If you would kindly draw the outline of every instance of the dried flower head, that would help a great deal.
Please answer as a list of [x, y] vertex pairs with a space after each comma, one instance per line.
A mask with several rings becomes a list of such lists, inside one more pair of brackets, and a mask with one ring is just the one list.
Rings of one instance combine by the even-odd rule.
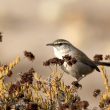
[[49, 60], [50, 63], [54, 65], [58, 65], [56, 64], [61, 65], [65, 62], [62, 60], [57, 58], [53, 58]]
[[13, 73], [11, 70], [10, 70], [7, 75], [9, 77], [11, 77]]
[[10, 95], [13, 93], [17, 92], [15, 91], [20, 91], [21, 87], [20, 82], [15, 83], [17, 84], [12, 84], [9, 89], [9, 91], [8, 91]]
[[44, 66], [55, 65], [59, 65], [59, 66], [63, 65], [64, 61], [65, 60], [60, 59], [55, 57], [55, 58], [50, 59], [43, 63]]
[[29, 73], [33, 73], [31, 74], [35, 73], [34, 67], [33, 69], [32, 67], [29, 71]]
[[1, 31], [0, 33], [0, 42], [2, 42], [2, 38], [3, 38]]
[[73, 58], [69, 55], [65, 55], [64, 57], [63, 55], [63, 59], [66, 63], [67, 62], [68, 65], [71, 66], [77, 62], [76, 58], [73, 57]]
[[50, 64], [49, 60], [42, 63], [44, 64], [42, 65], [46, 66], [50, 66]]
[[79, 101], [78, 104], [79, 108], [82, 109], [87, 109], [87, 108], [89, 105], [90, 104], [86, 101]]
[[71, 103], [70, 108], [73, 110], [82, 110], [85, 109], [83, 110], [87, 109], [88, 105], [89, 107], [89, 103], [86, 101], [77, 101], [79, 102]]
[[73, 97], [73, 103], [77, 103], [77, 102], [81, 101], [80, 97], [77, 95]]
[[67, 109], [68, 110], [69, 108], [69, 104], [66, 103], [61, 105], [60, 110], [66, 110]]
[[82, 85], [77, 82], [79, 81], [74, 81], [73, 80], [72, 85], [78, 88], [82, 88]]
[[33, 68], [30, 69], [30, 70], [22, 75], [21, 76], [21, 82], [22, 84], [27, 83], [32, 84], [34, 75], [32, 74], [35, 72]]
[[64, 57], [63, 55], [63, 59], [66, 61], [68, 61], [72, 59], [73, 58], [69, 55], [65, 55]]
[[6, 65], [3, 65], [4, 70], [6, 70], [8, 67], [8, 65], [4, 64]]
[[33, 61], [35, 58], [34, 54], [30, 52], [26, 51], [24, 51], [24, 56], [26, 57], [31, 61]]
[[105, 58], [105, 60], [110, 60], [110, 55], [106, 55]]
[[78, 61], [74, 58], [70, 59], [72, 60], [67, 61], [67, 63], [70, 67], [71, 66], [77, 62]]
[[99, 61], [103, 60], [103, 55], [101, 54], [96, 54], [94, 57], [94, 61]]
[[93, 96], [96, 97], [101, 93], [101, 90], [100, 89], [96, 89], [95, 91], [94, 89]]

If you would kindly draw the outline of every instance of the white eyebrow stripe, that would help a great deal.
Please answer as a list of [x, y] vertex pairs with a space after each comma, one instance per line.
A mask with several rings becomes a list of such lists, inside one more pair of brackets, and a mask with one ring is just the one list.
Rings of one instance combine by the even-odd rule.
[[60, 41], [62, 42], [58, 41], [53, 44], [56, 44], [65, 43], [69, 43], [65, 41]]

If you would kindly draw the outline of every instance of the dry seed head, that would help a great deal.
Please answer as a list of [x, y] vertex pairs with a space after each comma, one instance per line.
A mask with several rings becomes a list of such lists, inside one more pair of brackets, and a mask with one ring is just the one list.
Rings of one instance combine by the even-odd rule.
[[33, 61], [35, 58], [34, 54], [32, 52], [24, 51], [24, 56], [26, 57], [31, 61]]
[[99, 95], [100, 95], [101, 92], [100, 89], [96, 89], [95, 91], [94, 89], [93, 96], [96, 97]]
[[93, 57], [94, 59], [94, 61], [99, 61], [103, 60], [103, 55], [101, 54], [97, 54]]

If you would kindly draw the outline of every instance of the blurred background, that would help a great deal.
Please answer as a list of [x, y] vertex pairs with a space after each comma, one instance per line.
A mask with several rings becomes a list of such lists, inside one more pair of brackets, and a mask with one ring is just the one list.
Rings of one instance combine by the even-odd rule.
[[[22, 71], [23, 72], [27, 71], [30, 67], [34, 67], [37, 72], [43, 76], [43, 78], [47, 78], [50, 72], [50, 70], [42, 65], [44, 61], [50, 58], [54, 57], [53, 51], [51, 47], [46, 47], [45, 45], [59, 38], [62, 38], [70, 41], [74, 45], [83, 51], [92, 59], [95, 54], [110, 54], [110, 1], [106, 0], [50, 0], [0, 0], [0, 30], [3, 34], [3, 41], [0, 45], [0, 60], [2, 64], [7, 64], [11, 61], [15, 59], [16, 56], [20, 56], [22, 59], [22, 63], [17, 66], [15, 70], [15, 74], [16, 74]], [[93, 73], [89, 75], [80, 82], [84, 86], [79, 92], [81, 98], [90, 102], [90, 106], [94, 106], [97, 104], [96, 100], [92, 95], [93, 90], [99, 88], [102, 90], [104, 89], [103, 81], [99, 72], [94, 71]], [[28, 50], [35, 54], [36, 58], [35, 62], [30, 62], [24, 58], [23, 54], [24, 50]], [[74, 79], [70, 76], [65, 74], [63, 79], [67, 83], [71, 83]], [[16, 82], [16, 75], [12, 77]], [[109, 74], [110, 68], [107, 68]], [[107, 75], [110, 76], [110, 74]]]

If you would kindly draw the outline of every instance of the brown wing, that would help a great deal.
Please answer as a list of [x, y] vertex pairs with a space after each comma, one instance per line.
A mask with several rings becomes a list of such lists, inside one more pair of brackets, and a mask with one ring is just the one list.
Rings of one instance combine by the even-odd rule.
[[80, 50], [76, 52], [75, 58], [79, 61], [87, 65], [88, 65], [93, 68], [100, 72], [100, 71], [96, 64], [90, 59], [81, 51]]

